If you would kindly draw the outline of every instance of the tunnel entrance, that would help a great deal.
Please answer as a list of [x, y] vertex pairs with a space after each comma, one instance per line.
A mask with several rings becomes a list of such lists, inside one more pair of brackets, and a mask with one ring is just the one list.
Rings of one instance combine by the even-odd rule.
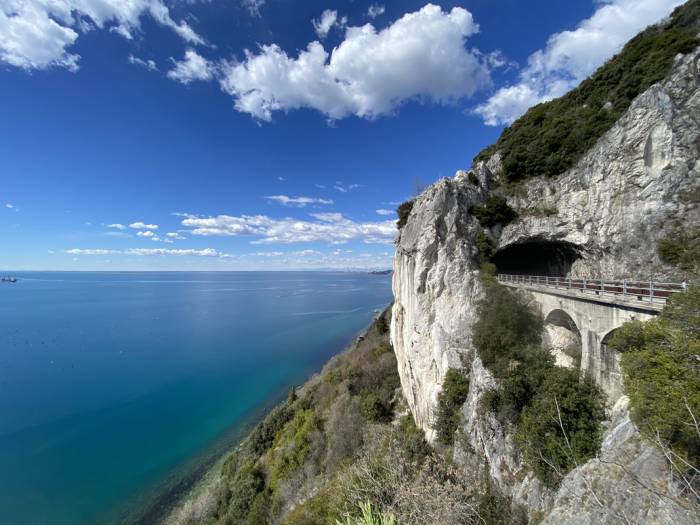
[[564, 277], [569, 273], [574, 262], [581, 257], [579, 248], [574, 244], [562, 241], [531, 240], [521, 243], [510, 245], [496, 252], [491, 261], [497, 266], [498, 273], [518, 275], [533, 275], [559, 277]]

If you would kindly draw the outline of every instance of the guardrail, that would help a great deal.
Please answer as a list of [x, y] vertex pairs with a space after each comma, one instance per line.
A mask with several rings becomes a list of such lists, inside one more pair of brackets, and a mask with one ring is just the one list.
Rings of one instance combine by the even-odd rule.
[[664, 304], [669, 296], [674, 293], [685, 292], [688, 287], [687, 283], [672, 283], [649, 281], [588, 279], [575, 279], [564, 277], [557, 277], [499, 274], [497, 277], [499, 282], [510, 284], [530, 286], [542, 286], [575, 292], [596, 295], [618, 296], [626, 299], [644, 301], [655, 303]]

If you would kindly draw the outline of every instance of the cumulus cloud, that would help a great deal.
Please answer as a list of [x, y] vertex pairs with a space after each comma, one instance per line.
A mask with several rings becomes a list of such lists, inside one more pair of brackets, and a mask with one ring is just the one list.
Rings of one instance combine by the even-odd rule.
[[527, 66], [522, 70], [518, 84], [499, 89], [487, 102], [478, 106], [475, 110], [488, 125], [510, 124], [529, 108], [535, 104], [561, 96], [577, 85], [623, 47], [629, 39], [649, 25], [669, 15], [673, 8], [683, 3], [683, 0], [608, 0], [601, 5], [591, 17], [581, 22], [575, 30], [559, 32], [549, 38], [546, 47], [530, 55]]
[[385, 7], [382, 5], [376, 4], [372, 4], [368, 9], [367, 16], [373, 19], [377, 18], [377, 17], [382, 15], [385, 11]]
[[390, 114], [407, 100], [416, 99], [446, 104], [471, 96], [476, 91], [490, 84], [488, 68], [476, 54], [465, 47], [465, 40], [479, 30], [470, 12], [458, 6], [446, 13], [438, 6], [429, 4], [418, 11], [407, 14], [379, 32], [372, 24], [347, 28], [344, 40], [329, 53], [319, 41], [312, 42], [295, 57], [291, 57], [276, 44], [264, 45], [256, 52], [246, 51], [245, 60], [230, 62], [223, 66], [220, 82], [223, 90], [234, 98], [235, 108], [260, 120], [269, 121], [275, 111], [309, 108], [319, 111], [331, 119], [339, 119], [352, 115], [369, 118]]
[[99, 256], [113, 254], [118, 254], [144, 256], [184, 256], [207, 257], [231, 257], [227, 254], [223, 253], [211, 248], [199, 249], [183, 249], [147, 248], [132, 248], [124, 250], [92, 249], [82, 249], [75, 248], [66, 250], [65, 253], [72, 255]]
[[214, 65], [192, 49], [186, 50], [184, 59], [180, 61], [173, 60], [175, 67], [167, 73], [168, 77], [184, 84], [188, 84], [195, 80], [207, 81], [213, 78], [215, 71]]
[[137, 232], [137, 236], [149, 238], [153, 238], [155, 235], [155, 233], [151, 230], [146, 230], [144, 231], [139, 231]]
[[183, 240], [186, 238], [185, 237], [176, 232], [170, 232], [166, 234], [166, 237], [173, 240]]
[[319, 38], [323, 39], [327, 36], [329, 32], [336, 23], [338, 19], [338, 11], [326, 9], [318, 20], [315, 19], [312, 21], [314, 29], [316, 33]]
[[158, 67], [154, 61], [150, 59], [146, 60], [140, 58], [133, 55], [129, 55], [128, 59], [129, 63], [140, 66], [150, 71], [157, 71]]
[[162, 0], [103, 0], [96, 2], [81, 0], [7, 0], [0, 3], [0, 61], [28, 70], [61, 66], [75, 72], [78, 68], [80, 56], [68, 51], [80, 35], [94, 28], [111, 30], [127, 38], [132, 38], [133, 32], [139, 30], [141, 17], [147, 13], [158, 23], [171, 29], [190, 44], [203, 44], [203, 40], [185, 21], [176, 22], [171, 18], [169, 10]]
[[396, 212], [394, 210], [386, 209], [378, 209], [377, 208], [376, 213], [383, 216], [388, 216], [395, 215]]
[[236, 236], [245, 235], [254, 236], [253, 244], [265, 244], [276, 243], [285, 244], [315, 242], [324, 242], [332, 244], [339, 244], [351, 241], [361, 241], [367, 243], [392, 243], [396, 234], [396, 224], [393, 220], [377, 222], [356, 222], [338, 213], [314, 213], [309, 216], [312, 220], [301, 220], [289, 218], [275, 219], [263, 215], [249, 216], [233, 216], [223, 215], [208, 217], [189, 215], [182, 222], [183, 226], [190, 228], [193, 235], [210, 236]]
[[129, 224], [129, 228], [140, 230], [156, 230], [160, 227], [159, 226], [155, 224], [149, 224], [139, 221]]
[[265, 197], [266, 199], [288, 206], [304, 207], [308, 205], [318, 204], [319, 205], [330, 205], [334, 204], [334, 201], [329, 199], [316, 198], [303, 196], [297, 197], [290, 197], [286, 195], [274, 195]]
[[123, 224], [118, 223], [114, 223], [112, 224], [108, 224], [107, 227], [119, 230], [125, 230], [128, 228]]

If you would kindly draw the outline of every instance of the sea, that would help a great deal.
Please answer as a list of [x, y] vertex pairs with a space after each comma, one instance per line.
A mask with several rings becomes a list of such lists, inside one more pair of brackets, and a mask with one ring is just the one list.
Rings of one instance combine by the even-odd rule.
[[18, 272], [16, 283], [0, 283], [0, 523], [12, 525], [150, 524], [214, 462], [295, 385], [300, 385], [332, 356], [347, 347], [392, 300], [391, 276], [348, 272]]

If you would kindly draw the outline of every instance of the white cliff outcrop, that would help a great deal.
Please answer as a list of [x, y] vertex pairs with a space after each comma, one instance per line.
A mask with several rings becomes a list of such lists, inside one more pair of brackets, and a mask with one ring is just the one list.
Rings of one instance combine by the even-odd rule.
[[[492, 480], [515, 501], [552, 524], [604, 523], [618, 521], [633, 523], [697, 523], [697, 519], [670, 499], [658, 495], [672, 493], [664, 460], [658, 452], [641, 441], [636, 427], [630, 422], [624, 397], [617, 401], [608, 422], [599, 459], [592, 460], [569, 473], [555, 492], [546, 488], [525, 468], [509, 433], [493, 417], [480, 409], [481, 395], [495, 383], [471, 348], [471, 333], [481, 292], [478, 276], [476, 233], [484, 230], [469, 212], [470, 205], [482, 203], [501, 174], [497, 155], [474, 168], [479, 184], [472, 183], [467, 173], [460, 172], [452, 179], [439, 180], [418, 197], [397, 240], [393, 282], [394, 298], [391, 337], [398, 362], [403, 392], [418, 425], [430, 436], [434, 405], [448, 368], [464, 366], [470, 370], [470, 394], [462, 410], [464, 420], [463, 431], [471, 453], [457, 447], [456, 459], [468, 463], [470, 454], [484, 459]], [[590, 277], [676, 279], [683, 277], [678, 270], [661, 263], [656, 253], [657, 240], [680, 224], [699, 224], [697, 200], [700, 168], [700, 102], [698, 55], [678, 57], [671, 74], [635, 99], [626, 113], [571, 170], [553, 179], [539, 178], [527, 181], [519, 195], [511, 195], [507, 201], [521, 216], [515, 223], [487, 232], [500, 252], [529, 243], [560, 242], [575, 255], [564, 268], [569, 275]], [[571, 344], [570, 336], [551, 328], [548, 340], [561, 351]], [[561, 363], [571, 367], [574, 360], [564, 353]]]

